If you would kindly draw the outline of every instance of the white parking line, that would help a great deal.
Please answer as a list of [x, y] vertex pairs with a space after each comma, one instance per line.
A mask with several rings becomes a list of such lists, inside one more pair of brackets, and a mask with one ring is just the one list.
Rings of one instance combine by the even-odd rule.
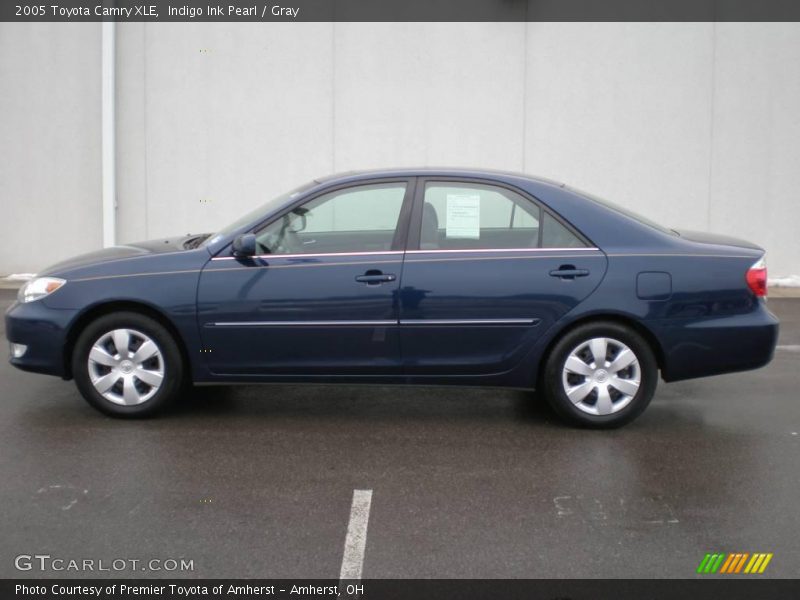
[[779, 345], [775, 347], [777, 348], [775, 349], [780, 350], [792, 352], [800, 352], [800, 345]]
[[347, 580], [361, 580], [362, 573], [372, 492], [372, 490], [354, 490], [348, 527], [344, 546], [344, 550], [340, 574], [340, 581]]

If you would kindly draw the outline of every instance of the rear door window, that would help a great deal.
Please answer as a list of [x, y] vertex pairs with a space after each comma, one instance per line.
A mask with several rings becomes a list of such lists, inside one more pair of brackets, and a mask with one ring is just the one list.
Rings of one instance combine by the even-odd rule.
[[428, 182], [425, 187], [420, 236], [420, 249], [427, 250], [491, 249], [530, 248], [538, 247], [541, 209], [531, 201], [508, 189], [490, 185], [443, 182]]

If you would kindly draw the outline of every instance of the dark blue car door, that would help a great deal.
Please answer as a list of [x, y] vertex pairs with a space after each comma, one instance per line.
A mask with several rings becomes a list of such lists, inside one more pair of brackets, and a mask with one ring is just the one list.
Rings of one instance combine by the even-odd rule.
[[198, 311], [204, 358], [212, 373], [240, 375], [298, 374], [306, 375], [391, 374], [401, 371], [397, 322], [399, 317], [398, 292], [408, 220], [413, 193], [413, 178], [376, 181], [325, 191], [300, 201], [264, 225], [253, 228], [257, 241], [257, 256], [240, 260], [226, 251], [211, 260], [201, 274], [198, 291]]
[[418, 180], [401, 285], [400, 329], [404, 371], [407, 375], [475, 375], [499, 373], [512, 369], [547, 329], [596, 289], [605, 274], [607, 257], [556, 215], [519, 190], [496, 183], [440, 178]]

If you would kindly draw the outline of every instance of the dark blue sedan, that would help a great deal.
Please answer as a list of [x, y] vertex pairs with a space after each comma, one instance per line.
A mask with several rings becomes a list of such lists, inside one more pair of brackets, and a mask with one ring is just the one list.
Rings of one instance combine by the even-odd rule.
[[75, 380], [79, 391], [94, 407], [113, 416], [136, 417], [153, 414], [179, 395], [186, 385], [223, 382], [315, 382], [472, 385], [539, 389], [559, 415], [577, 424], [613, 428], [635, 419], [651, 401], [659, 376], [670, 381], [758, 368], [772, 360], [779, 323], [766, 307], [766, 270], [761, 247], [721, 235], [670, 230], [592, 196], [563, 185], [519, 174], [450, 169], [410, 169], [346, 174], [314, 181], [271, 201], [218, 232], [114, 247], [58, 263], [26, 284], [5, 317], [13, 366]]

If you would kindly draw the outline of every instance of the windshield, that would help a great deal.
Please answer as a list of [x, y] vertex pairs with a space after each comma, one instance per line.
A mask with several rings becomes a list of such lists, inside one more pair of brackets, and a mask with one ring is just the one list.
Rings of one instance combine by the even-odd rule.
[[249, 223], [256, 221], [262, 216], [266, 215], [278, 208], [293, 198], [316, 184], [316, 182], [312, 181], [274, 198], [261, 205], [218, 231], [206, 239], [203, 245], [210, 245], [229, 235]]
[[590, 193], [580, 190], [576, 188], [570, 187], [571, 190], [596, 203], [620, 213], [645, 225], [649, 226], [667, 234], [675, 236], [678, 235], [675, 231], [665, 227], [641, 215], [607, 200], [598, 197]]

